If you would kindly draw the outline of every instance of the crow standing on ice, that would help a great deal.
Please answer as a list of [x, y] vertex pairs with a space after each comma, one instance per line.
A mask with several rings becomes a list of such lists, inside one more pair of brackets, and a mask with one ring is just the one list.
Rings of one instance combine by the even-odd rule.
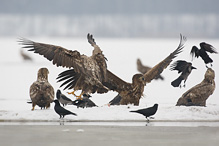
[[62, 107], [61, 106], [58, 100], [54, 100], [55, 104], [54, 109], [56, 113], [60, 115], [60, 120], [62, 117], [63, 119], [65, 115], [67, 115], [71, 114], [76, 116], [78, 115], [74, 113], [70, 111], [69, 111]]
[[175, 80], [171, 82], [171, 85], [174, 87], [178, 87], [180, 86], [181, 88], [181, 85], [180, 85], [183, 79], [184, 81], [184, 86], [185, 88], [185, 83], [192, 70], [192, 69], [196, 69], [196, 68], [192, 66], [192, 63], [181, 60], [179, 60], [175, 62], [170, 66], [170, 70], [177, 70], [179, 74], [180, 73], [182, 74]]
[[201, 49], [199, 49], [195, 46], [193, 46], [191, 51], [190, 54], [191, 54], [193, 59], [194, 56], [198, 58], [200, 56], [203, 60], [205, 63], [207, 68], [208, 68], [207, 65], [209, 63], [210, 63], [212, 67], [212, 64], [213, 60], [211, 59], [207, 53], [207, 52], [212, 53], [216, 53], [216, 54], [218, 53], [213, 46], [204, 42], [200, 43], [200, 45]]
[[149, 122], [148, 116], [149, 117], [153, 115], [157, 112], [158, 106], [158, 104], [154, 104], [154, 106], [152, 107], [141, 109], [140, 109], [136, 111], [129, 111], [131, 112], [135, 112], [141, 114], [145, 116], [148, 122]]
[[63, 94], [62, 94], [60, 90], [58, 89], [56, 93], [56, 97], [63, 106], [67, 105], [68, 104], [72, 104], [72, 100], [67, 97]]

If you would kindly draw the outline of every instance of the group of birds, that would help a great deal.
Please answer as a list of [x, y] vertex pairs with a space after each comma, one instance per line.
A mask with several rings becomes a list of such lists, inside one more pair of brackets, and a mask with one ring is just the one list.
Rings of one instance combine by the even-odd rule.
[[[56, 94], [57, 100], [54, 100], [54, 90], [48, 81], [48, 74], [49, 72], [47, 68], [43, 68], [39, 69], [38, 74], [37, 81], [32, 84], [30, 88], [30, 95], [32, 102], [32, 111], [37, 104], [42, 108], [48, 108], [51, 102], [55, 102], [55, 110], [60, 116], [60, 118], [64, 118], [65, 115], [70, 114], [77, 115], [63, 108], [60, 103], [64, 106], [68, 104], [76, 105], [79, 107], [87, 107], [91, 105], [96, 106], [89, 98], [90, 94], [97, 93], [101, 94], [106, 93], [109, 91], [114, 91], [118, 92], [118, 104], [126, 105], [129, 104], [139, 105], [139, 100], [143, 95], [144, 87], [154, 79], [164, 79], [161, 74], [178, 54], [182, 52], [186, 38], [180, 34], [180, 42], [177, 48], [169, 55], [155, 66], [144, 70], [139, 67], [141, 64], [140, 60], [137, 61], [138, 69], [141, 73], [133, 75], [131, 83], [126, 82], [107, 69], [107, 60], [99, 46], [96, 43], [92, 35], [88, 33], [87, 37], [88, 41], [94, 49], [91, 56], [88, 56], [81, 54], [76, 50], [72, 51], [59, 46], [35, 42], [24, 38], [20, 38], [19, 41], [24, 48], [29, 48], [29, 51], [42, 55], [58, 67], [61, 66], [69, 69], [59, 74], [57, 78], [58, 82], [63, 82], [60, 87], [65, 86], [64, 89], [73, 89], [73, 91], [68, 94], [72, 94], [78, 98], [74, 101], [68, 98], [58, 90]], [[191, 71], [194, 67], [188, 62], [179, 60], [172, 65], [172, 70], [177, 70], [182, 73], [177, 81], [173, 81], [172, 84], [174, 87], [181, 83], [182, 80], [186, 80]], [[206, 59], [206, 51], [213, 53], [218, 53], [214, 50], [213, 50], [211, 45], [204, 43], [202, 43], [200, 51], [194, 46], [191, 53], [198, 57], [200, 56], [205, 62], [210, 63], [214, 62]], [[156, 103], [152, 109], [147, 109], [136, 111], [138, 113], [144, 114], [146, 118], [154, 114], [157, 110], [158, 105]], [[81, 90], [81, 95], [75, 95], [75, 91]], [[91, 101], [88, 105], [88, 101]]]

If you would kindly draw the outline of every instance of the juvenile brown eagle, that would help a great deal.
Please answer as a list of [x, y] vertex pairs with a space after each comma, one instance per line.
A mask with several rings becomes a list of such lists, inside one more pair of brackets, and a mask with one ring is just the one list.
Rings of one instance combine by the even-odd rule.
[[203, 81], [190, 89], [183, 94], [178, 100], [176, 105], [178, 106], [182, 105], [187, 106], [206, 106], [206, 100], [210, 97], [208, 96], [212, 95], [215, 89], [215, 83], [214, 79], [215, 77], [215, 73], [213, 69], [209, 68], [208, 68], [205, 74]]
[[[137, 59], [137, 69], [140, 73], [144, 74], [150, 70], [151, 68], [151, 67], [143, 65], [140, 59]], [[155, 76], [156, 81], [157, 79], [164, 80], [164, 77], [160, 75], [159, 74], [156, 78]]]
[[32, 101], [32, 110], [34, 110], [35, 106], [37, 105], [42, 108], [41, 109], [46, 107], [46, 108], [50, 107], [50, 103], [53, 102], [54, 98], [54, 90], [50, 83], [48, 81], [48, 76], [49, 72], [47, 68], [40, 68], [38, 71], [37, 77], [37, 81], [34, 82], [30, 87], [30, 92], [29, 90], [30, 97]]
[[[125, 81], [118, 77], [108, 70], [107, 71], [107, 79], [103, 84], [111, 90], [118, 92], [121, 97], [120, 105], [121, 104], [126, 105], [130, 103], [130, 104], [139, 105], [139, 101], [142, 96], [143, 96], [144, 86], [152, 80], [161, 74], [163, 71], [171, 62], [182, 50], [184, 47], [184, 43], [186, 39], [186, 38], [181, 35], [180, 36], [180, 43], [176, 50], [174, 51], [166, 58], [159, 63], [146, 73], [144, 74], [135, 74], [132, 78], [132, 83], [125, 82]], [[66, 71], [60, 74], [65, 74], [65, 82], [65, 83], [62, 84], [72, 88], [74, 87], [78, 79], [78, 73], [76, 73], [73, 69]], [[60, 75], [63, 76], [64, 76], [64, 75]]]
[[74, 96], [74, 91], [76, 91], [77, 90], [82, 90], [81, 94], [76, 97], [80, 98], [85, 93], [104, 93], [108, 91], [108, 88], [103, 85], [102, 83], [107, 81], [107, 65], [105, 59], [106, 59], [103, 54], [101, 50], [94, 40], [92, 35], [88, 34], [87, 37], [88, 41], [94, 48], [92, 55], [92, 56], [89, 57], [85, 55], [82, 55], [77, 51], [68, 50], [62, 47], [53, 45], [40, 43], [25, 39], [20, 39], [19, 41], [24, 47], [22, 48], [32, 48], [27, 51], [34, 51], [34, 53], [38, 53], [38, 54], [42, 55], [50, 61], [52, 61], [54, 65], [59, 66], [70, 68], [74, 68], [74, 70], [77, 74], [77, 82], [75, 82], [75, 86], [72, 88], [75, 90], [71, 92]]

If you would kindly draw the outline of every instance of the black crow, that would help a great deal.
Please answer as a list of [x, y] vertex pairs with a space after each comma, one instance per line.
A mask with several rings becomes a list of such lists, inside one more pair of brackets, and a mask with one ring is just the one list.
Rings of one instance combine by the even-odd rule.
[[184, 81], [184, 86], [185, 88], [185, 83], [192, 70], [192, 69], [196, 69], [196, 68], [192, 66], [192, 63], [181, 60], [179, 60], [175, 62], [170, 66], [170, 70], [177, 70], [179, 74], [180, 73], [182, 74], [175, 80], [171, 82], [171, 85], [174, 87], [178, 87], [180, 86], [181, 88], [181, 85], [180, 85], [183, 79]]
[[208, 68], [207, 65], [209, 63], [211, 63], [211, 67], [212, 65], [213, 60], [211, 59], [207, 53], [207, 52], [212, 53], [216, 53], [216, 54], [218, 53], [213, 46], [204, 42], [200, 43], [200, 45], [201, 49], [199, 49], [195, 46], [193, 46], [190, 53], [192, 55], [192, 59], [194, 56], [198, 58], [200, 56], [203, 60], [205, 63], [207, 68]]
[[157, 112], [158, 106], [158, 104], [154, 104], [154, 106], [152, 107], [141, 109], [135, 111], [131, 111], [129, 112], [134, 112], [144, 115], [146, 118], [148, 122], [150, 120], [147, 118], [153, 115]]
[[81, 107], [82, 108], [93, 107], [97, 106], [94, 102], [89, 99], [91, 96], [88, 94], [83, 94], [83, 98], [82, 99], [78, 99], [72, 102], [73, 104], [73, 105], [77, 106], [77, 108]]
[[71, 114], [76, 116], [78, 115], [74, 113], [70, 111], [69, 111], [62, 107], [61, 106], [58, 100], [54, 100], [55, 104], [54, 109], [56, 113], [60, 115], [60, 120], [62, 117], [63, 119], [65, 115], [67, 115]]
[[63, 94], [62, 94], [60, 90], [58, 89], [56, 93], [56, 97], [63, 106], [67, 105], [68, 104], [72, 104], [72, 100], [67, 97]]
[[108, 106], [113, 105], [120, 105], [121, 97], [119, 94], [111, 100], [108, 104]]

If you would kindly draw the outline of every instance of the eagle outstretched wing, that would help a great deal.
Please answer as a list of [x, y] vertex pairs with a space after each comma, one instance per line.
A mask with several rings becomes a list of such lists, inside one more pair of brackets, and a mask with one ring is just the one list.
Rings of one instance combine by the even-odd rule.
[[151, 81], [152, 80], [162, 73], [163, 71], [180, 52], [182, 52], [183, 47], [184, 49], [184, 44], [186, 41], [186, 37], [181, 35], [180, 33], [180, 41], [179, 45], [175, 51], [173, 52], [167, 57], [162, 61], [155, 66], [153, 68], [143, 75], [144, 77], [144, 82], [146, 83], [150, 83]]
[[35, 51], [33, 52], [42, 55], [50, 61], [52, 61], [54, 65], [58, 66], [67, 67], [67, 68], [74, 67], [77, 71], [77, 69], [82, 67], [81, 64], [81, 54], [77, 51], [68, 50], [62, 47], [54, 45], [41, 43], [35, 42], [24, 38], [20, 38], [19, 43], [20, 41], [21, 45], [24, 45], [23, 48], [31, 48], [27, 51]]
[[132, 84], [127, 82], [123, 80], [117, 76], [113, 74], [113, 73], [108, 70], [107, 69], [107, 74], [108, 78], [107, 82], [102, 83], [105, 85], [103, 86], [105, 86], [111, 90], [116, 91], [119, 93], [121, 93], [121, 91], [130, 91], [132, 87]]

